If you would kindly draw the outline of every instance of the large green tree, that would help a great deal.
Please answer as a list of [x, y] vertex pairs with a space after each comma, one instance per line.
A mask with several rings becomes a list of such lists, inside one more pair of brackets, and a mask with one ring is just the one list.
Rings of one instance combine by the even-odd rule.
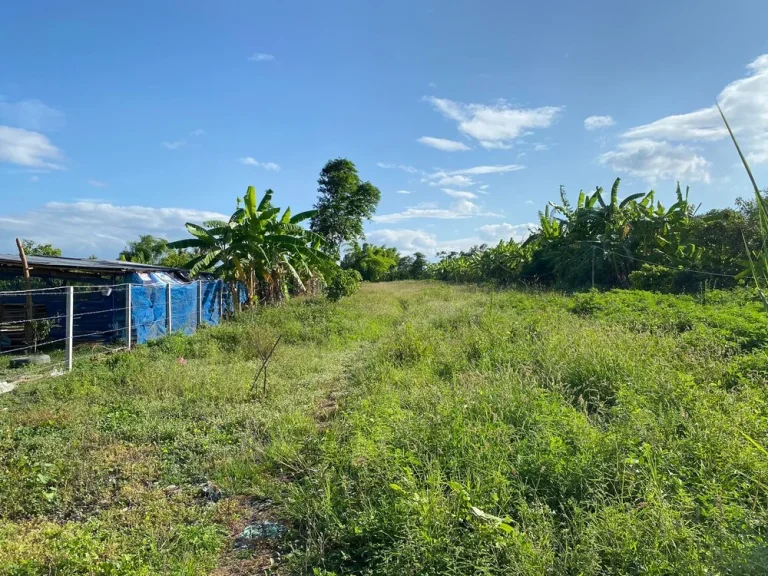
[[363, 222], [373, 216], [381, 196], [379, 189], [370, 183], [361, 181], [354, 163], [344, 158], [337, 158], [326, 163], [321, 172], [318, 181], [318, 200], [314, 207], [316, 212], [311, 221], [311, 230], [325, 238], [334, 255], [339, 254], [342, 243], [355, 241], [364, 237]]
[[58, 248], [53, 247], [52, 244], [40, 244], [28, 239], [22, 239], [21, 242], [26, 256], [49, 256], [62, 257], [62, 250]]

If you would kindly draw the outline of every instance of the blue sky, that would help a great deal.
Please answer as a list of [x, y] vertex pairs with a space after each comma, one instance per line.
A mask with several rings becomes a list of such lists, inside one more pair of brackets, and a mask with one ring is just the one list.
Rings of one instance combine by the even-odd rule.
[[327, 159], [343, 156], [355, 162], [361, 175], [383, 191], [376, 221], [365, 226], [370, 240], [428, 253], [523, 235], [547, 200], [555, 199], [562, 183], [574, 198], [580, 188], [609, 187], [616, 176], [623, 177], [622, 195], [654, 188], [669, 199], [676, 179], [692, 187], [692, 199], [706, 208], [729, 205], [737, 196], [749, 194], [748, 181], [711, 105], [718, 94], [752, 161], [759, 182], [768, 182], [768, 2], [745, 0], [735, 9], [725, 2], [690, 1], [629, 3], [552, 1], [535, 3], [434, 1], [222, 2], [7, 2], [0, 6], [0, 252], [12, 252], [15, 235], [61, 246], [67, 255], [115, 257], [126, 241], [146, 232], [174, 239], [184, 236], [183, 223], [230, 212], [248, 184], [276, 190], [276, 204], [305, 210], [315, 202], [317, 174]]

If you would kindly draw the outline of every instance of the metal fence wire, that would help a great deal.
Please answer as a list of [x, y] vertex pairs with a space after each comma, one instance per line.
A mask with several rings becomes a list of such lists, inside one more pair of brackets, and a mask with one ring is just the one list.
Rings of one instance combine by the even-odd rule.
[[[119, 343], [128, 348], [174, 333], [192, 334], [202, 325], [218, 325], [225, 312], [233, 311], [233, 299], [228, 287], [220, 280], [199, 280], [194, 282], [68, 286], [45, 289], [0, 292], [0, 356], [46, 349], [54, 345], [63, 345], [65, 350], [63, 364], [66, 371], [72, 370], [74, 346], [86, 343]], [[31, 317], [28, 298], [31, 298]]]

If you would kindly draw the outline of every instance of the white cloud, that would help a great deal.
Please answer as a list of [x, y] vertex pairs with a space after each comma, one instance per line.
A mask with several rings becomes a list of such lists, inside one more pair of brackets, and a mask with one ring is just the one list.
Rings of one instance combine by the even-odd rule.
[[465, 144], [464, 143], [452, 140], [439, 138], [425, 136], [418, 139], [418, 142], [442, 151], [453, 152], [470, 150], [470, 147]]
[[612, 126], [616, 123], [611, 116], [607, 115], [603, 115], [601, 116], [597, 115], [588, 117], [584, 121], [584, 128], [589, 131], [592, 131]]
[[276, 58], [271, 54], [265, 53], [253, 53], [248, 59], [249, 61], [260, 62], [272, 61]]
[[107, 187], [107, 183], [106, 183], [102, 181], [93, 179], [89, 179], [88, 182], [91, 186], [98, 188], [102, 188]]
[[474, 181], [469, 177], [462, 175], [452, 175], [444, 172], [440, 172], [428, 176], [421, 181], [429, 182], [429, 186], [457, 186], [464, 187], [473, 185]]
[[549, 146], [545, 144], [541, 143], [537, 143], [534, 147], [534, 151], [544, 151], [549, 150]]
[[501, 174], [520, 170], [525, 168], [525, 166], [516, 164], [508, 165], [483, 165], [462, 169], [446, 171], [442, 170], [429, 174], [425, 174], [421, 181], [433, 186], [448, 187], [470, 187], [476, 183], [470, 176], [494, 174]]
[[48, 106], [38, 99], [29, 99], [12, 103], [4, 100], [0, 96], [0, 121], [17, 127], [40, 132], [53, 131], [62, 128], [66, 121], [66, 117], [61, 111]]
[[481, 190], [485, 190], [490, 186], [486, 184], [484, 185], [479, 186], [480, 191]]
[[516, 164], [509, 165], [486, 165], [451, 171], [450, 174], [463, 174], [474, 175], [497, 174], [506, 173], [520, 170], [525, 168], [525, 166]]
[[62, 249], [66, 256], [87, 256], [93, 253], [106, 258], [115, 258], [128, 240], [134, 240], [141, 234], [150, 234], [173, 240], [189, 237], [183, 225], [187, 222], [200, 223], [207, 220], [226, 219], [224, 215], [216, 212], [181, 208], [156, 208], [140, 206], [118, 206], [101, 202], [53, 202], [19, 215], [0, 215], [0, 246], [12, 245], [13, 239], [18, 236], [44, 243], [51, 243]]
[[4, 162], [32, 168], [63, 169], [63, 166], [55, 162], [61, 160], [63, 156], [60, 150], [49, 141], [47, 137], [40, 133], [24, 129], [0, 125], [0, 162]]
[[451, 204], [449, 208], [439, 208], [436, 204], [430, 203], [422, 203], [415, 206], [407, 207], [403, 212], [378, 215], [374, 216], [373, 221], [380, 223], [392, 223], [415, 218], [438, 219], [462, 219], [481, 216], [486, 217], [499, 217], [500, 215], [492, 212], [488, 212], [476, 204], [466, 199], [459, 199]]
[[406, 195], [411, 193], [410, 191], [406, 190], [399, 190], [395, 192], [398, 194]]
[[460, 191], [452, 189], [446, 188], [442, 188], [443, 192], [452, 197], [456, 198], [469, 199], [469, 200], [474, 199], [478, 197], [475, 193], [468, 191]]
[[683, 140], [705, 141], [722, 139], [728, 135], [727, 130], [715, 107], [702, 109], [686, 114], [668, 116], [654, 122], [629, 129], [621, 135], [626, 138], [685, 141]]
[[463, 251], [484, 243], [496, 243], [501, 239], [507, 240], [512, 237], [517, 241], [522, 241], [528, 234], [532, 224], [511, 225], [507, 223], [496, 225], [487, 225], [476, 229], [474, 235], [467, 237], [445, 240], [439, 240], [435, 234], [419, 229], [379, 229], [367, 233], [367, 239], [372, 242], [396, 247], [401, 253], [410, 254], [421, 252], [429, 256], [433, 256], [439, 252]]
[[[172, 150], [176, 150], [182, 148], [188, 144], [188, 139], [184, 138], [178, 140], [170, 141], [165, 141], [161, 144], [168, 149]], [[205, 130], [199, 128], [192, 130], [189, 134], [189, 136], [194, 137], [199, 137], [205, 134]]]
[[177, 140], [173, 141], [165, 141], [161, 144], [166, 148], [172, 150], [176, 150], [183, 147], [186, 143], [186, 140]]
[[489, 242], [497, 242], [500, 240], [506, 240], [513, 239], [518, 242], [522, 241], [530, 235], [530, 230], [536, 226], [530, 223], [514, 225], [505, 222], [500, 224], [484, 225], [477, 229], [480, 237]]
[[431, 103], [436, 110], [446, 117], [457, 122], [458, 129], [463, 133], [475, 139], [485, 148], [509, 148], [513, 141], [531, 129], [549, 127], [555, 120], [562, 108], [551, 106], [528, 109], [514, 108], [502, 100], [493, 105], [471, 104], [466, 104], [434, 97], [427, 97], [426, 100]]
[[535, 205], [535, 203], [531, 200], [527, 200], [526, 199], [525, 204], [530, 205]]
[[[645, 159], [639, 173], [648, 180], [671, 178], [691, 174], [700, 180], [708, 181], [707, 160], [687, 146], [673, 146], [671, 142], [709, 142], [727, 139], [728, 134], [715, 105], [685, 113], [667, 116], [652, 122], [629, 129], [621, 135], [627, 142], [619, 146], [618, 150], [602, 155], [598, 160], [626, 157], [628, 147], [638, 150], [643, 148]], [[748, 65], [748, 75], [730, 83], [721, 91], [717, 99], [739, 139], [742, 147], [752, 163], [768, 163], [768, 54], [763, 54]], [[673, 158], [648, 156], [653, 148], [659, 154], [666, 154], [673, 149]], [[636, 168], [636, 162], [631, 162], [631, 168]]]
[[399, 164], [386, 163], [382, 162], [377, 162], [377, 166], [384, 169], [398, 169], [403, 171], [407, 173], [420, 173], [421, 171], [411, 166]]
[[673, 145], [667, 142], [661, 142], [648, 139], [624, 141], [618, 145], [616, 150], [602, 154], [597, 158], [600, 164], [611, 167], [615, 171], [643, 178], [652, 184], [660, 180], [670, 180], [679, 179], [689, 181], [697, 181], [710, 182], [709, 162], [701, 156], [692, 148], [682, 145]]
[[280, 166], [273, 162], [262, 162], [258, 161], [252, 157], [242, 157], [237, 160], [244, 165], [261, 167], [267, 170], [272, 171], [280, 171]]

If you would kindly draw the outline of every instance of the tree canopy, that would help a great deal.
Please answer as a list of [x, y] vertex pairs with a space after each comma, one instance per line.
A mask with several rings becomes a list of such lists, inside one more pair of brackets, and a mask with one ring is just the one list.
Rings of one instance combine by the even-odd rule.
[[361, 181], [354, 163], [344, 158], [337, 158], [326, 163], [320, 174], [318, 181], [318, 190], [319, 196], [315, 206], [316, 213], [312, 218], [310, 226], [312, 231], [324, 237], [334, 254], [338, 255], [342, 243], [355, 241], [364, 238], [363, 222], [373, 216], [381, 196], [379, 189], [370, 183]]
[[22, 239], [21, 242], [26, 256], [47, 256], [62, 257], [62, 250], [54, 247], [50, 243], [46, 244], [40, 244], [28, 239]]
[[170, 248], [167, 240], [150, 235], [140, 235], [138, 240], [128, 242], [125, 249], [119, 253], [118, 259], [131, 262], [164, 266], [175, 268], [182, 268], [193, 258], [193, 254], [184, 249]]

